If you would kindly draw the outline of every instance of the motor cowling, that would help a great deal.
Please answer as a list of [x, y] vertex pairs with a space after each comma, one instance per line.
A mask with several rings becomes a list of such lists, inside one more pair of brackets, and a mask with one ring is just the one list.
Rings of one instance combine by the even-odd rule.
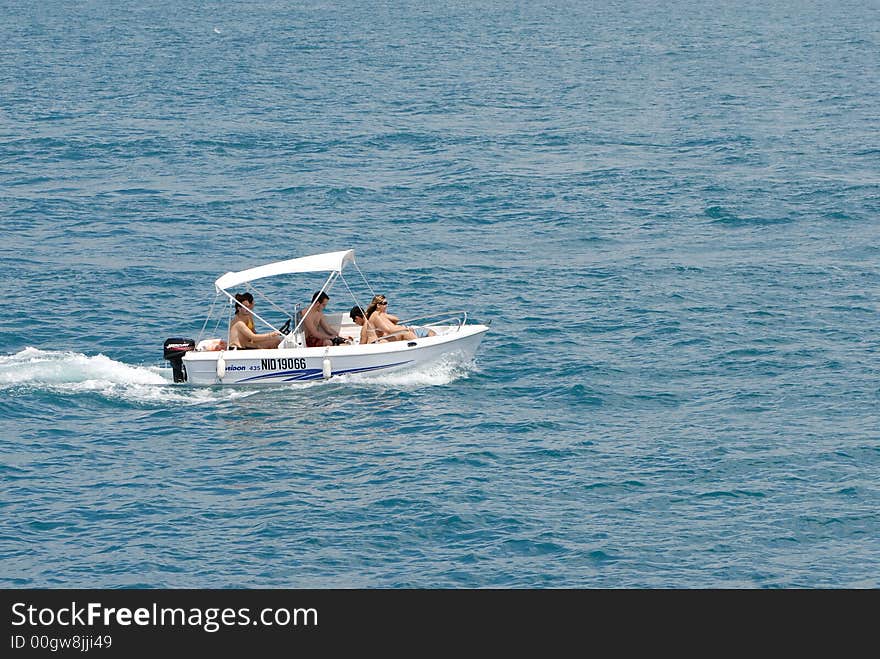
[[185, 382], [187, 379], [186, 369], [182, 362], [183, 358], [186, 353], [195, 349], [195, 340], [186, 338], [167, 338], [163, 346], [164, 354], [164, 359], [170, 361], [173, 373], [173, 381], [176, 383], [181, 382]]

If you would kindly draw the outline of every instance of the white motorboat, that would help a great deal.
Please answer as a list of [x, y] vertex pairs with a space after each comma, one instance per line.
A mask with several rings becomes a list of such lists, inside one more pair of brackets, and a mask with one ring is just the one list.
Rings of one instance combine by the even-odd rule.
[[[415, 368], [428, 363], [446, 359], [466, 362], [472, 359], [489, 325], [469, 323], [466, 311], [449, 311], [402, 321], [402, 325], [425, 327], [433, 331], [433, 335], [411, 340], [391, 340], [360, 345], [360, 327], [351, 321], [347, 313], [323, 314], [339, 329], [338, 334], [352, 342], [322, 347], [307, 347], [303, 321], [313, 309], [313, 304], [296, 304], [290, 312], [274, 303], [254, 286], [253, 282], [267, 278], [308, 273], [327, 273], [321, 292], [328, 292], [337, 281], [343, 282], [355, 305], [361, 306], [342, 272], [349, 265], [358, 272], [372, 298], [373, 290], [356, 264], [353, 249], [275, 262], [238, 272], [228, 272], [215, 281], [216, 297], [198, 339], [169, 338], [165, 341], [164, 356], [172, 365], [174, 381], [197, 385], [258, 385], [285, 384], [325, 379], [348, 374], [389, 372]], [[277, 349], [228, 349], [228, 322], [236, 303], [234, 295], [229, 290], [243, 287], [287, 318], [278, 329], [285, 335]], [[223, 305], [216, 327], [225, 319], [224, 338], [205, 336], [221, 295], [233, 303]], [[252, 310], [253, 317], [268, 328], [275, 329], [274, 325]], [[305, 290], [302, 298], [311, 299], [311, 293]]]

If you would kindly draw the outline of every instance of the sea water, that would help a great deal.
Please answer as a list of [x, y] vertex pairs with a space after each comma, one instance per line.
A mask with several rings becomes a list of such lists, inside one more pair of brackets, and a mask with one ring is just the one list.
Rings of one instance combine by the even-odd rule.
[[[880, 586], [880, 247], [880, 85], [880, 9], [876, 2], [542, 2], [147, 2], [0, 3], [0, 478], [0, 585], [7, 587], [105, 587], [731, 588]], [[350, 247], [375, 288], [403, 318], [454, 308], [492, 326], [472, 363], [440, 363], [412, 372], [261, 389], [175, 387], [161, 352], [166, 337], [198, 337], [221, 274], [273, 261]], [[351, 304], [343, 287], [335, 287], [327, 311], [344, 312]], [[291, 288], [282, 303], [304, 302], [312, 288]]]

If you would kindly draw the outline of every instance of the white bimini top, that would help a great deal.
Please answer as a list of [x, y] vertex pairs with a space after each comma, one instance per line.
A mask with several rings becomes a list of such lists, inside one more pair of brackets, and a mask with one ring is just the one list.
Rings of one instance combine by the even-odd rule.
[[309, 256], [272, 263], [237, 272], [228, 272], [215, 281], [215, 286], [218, 291], [224, 291], [258, 279], [285, 274], [317, 272], [341, 272], [347, 263], [354, 263], [354, 250], [340, 251]]

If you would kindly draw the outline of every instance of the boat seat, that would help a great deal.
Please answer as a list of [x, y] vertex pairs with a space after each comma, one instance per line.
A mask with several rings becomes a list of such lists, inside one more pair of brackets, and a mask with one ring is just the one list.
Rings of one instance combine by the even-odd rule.
[[208, 351], [222, 351], [227, 349], [227, 343], [225, 340], [218, 338], [212, 338], [210, 339], [203, 339], [196, 345], [195, 349], [197, 352]]
[[303, 330], [301, 329], [296, 331], [292, 331], [282, 339], [281, 343], [278, 346], [278, 348], [299, 348], [305, 346], [305, 338]]

